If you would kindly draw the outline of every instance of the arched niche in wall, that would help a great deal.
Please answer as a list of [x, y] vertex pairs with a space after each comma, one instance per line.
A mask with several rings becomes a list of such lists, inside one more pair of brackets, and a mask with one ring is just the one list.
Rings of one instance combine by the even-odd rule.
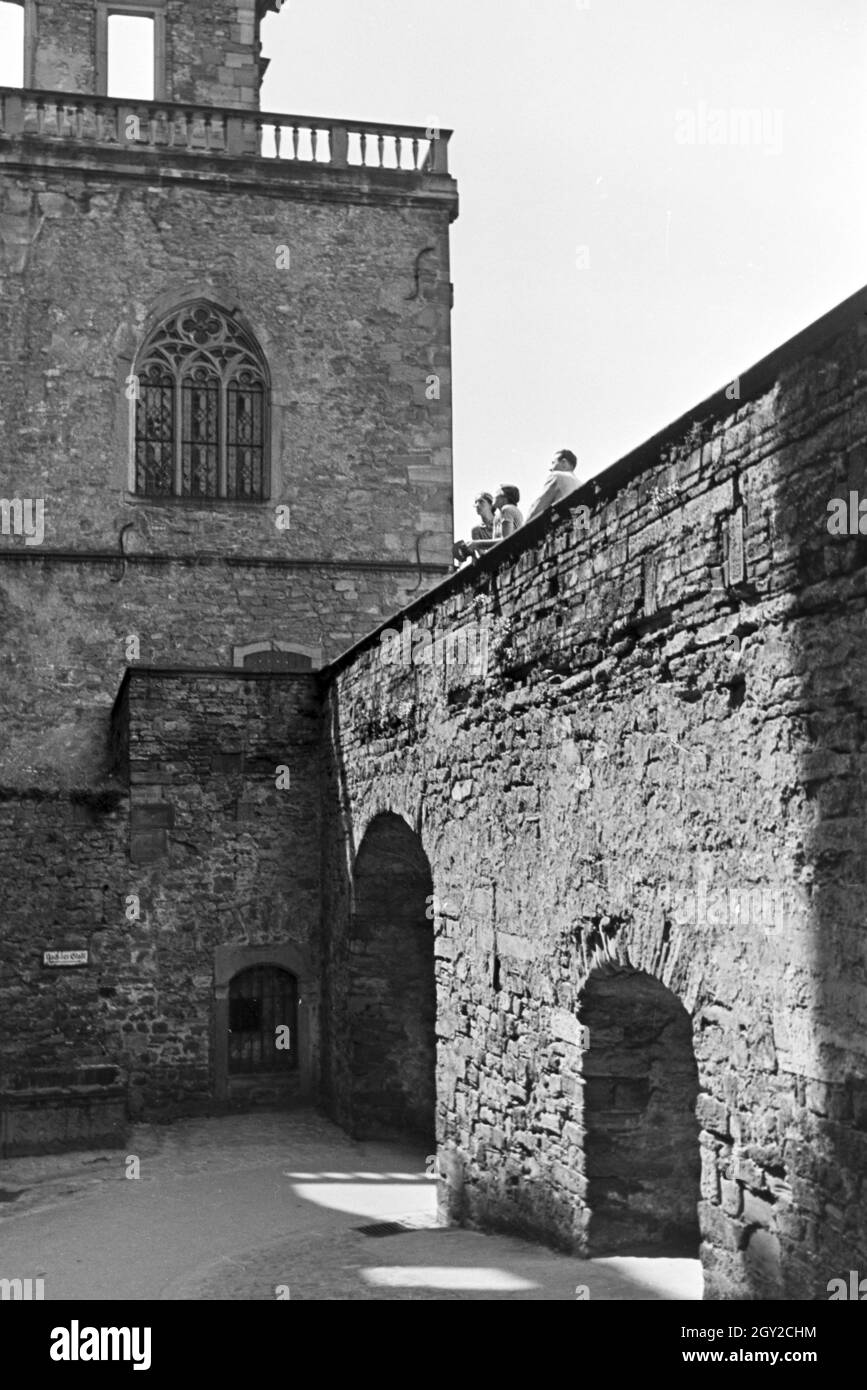
[[249, 670], [300, 672], [317, 670], [321, 667], [323, 659], [322, 647], [272, 640], [268, 640], [235, 647], [233, 651], [233, 666]]
[[436, 1123], [436, 1016], [437, 1004], [433, 924], [426, 912], [433, 892], [431, 869], [420, 839], [400, 816], [389, 812], [374, 816], [361, 843], [354, 865], [354, 910], [351, 921], [346, 983], [348, 1071], [352, 1133], [357, 1137], [412, 1136], [434, 1147]]

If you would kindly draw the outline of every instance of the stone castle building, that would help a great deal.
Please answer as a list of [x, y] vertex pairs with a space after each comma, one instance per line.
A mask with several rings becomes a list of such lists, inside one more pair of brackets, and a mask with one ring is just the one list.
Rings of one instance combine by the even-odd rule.
[[[437, 1147], [443, 1218], [520, 1232], [590, 1254], [642, 1249], [701, 1252], [707, 1298], [825, 1298], [828, 1280], [867, 1265], [864, 868], [867, 567], [859, 500], [867, 497], [867, 291], [855, 296], [469, 568], [450, 574], [449, 226], [458, 209], [444, 132], [260, 113], [260, 22], [268, 5], [248, 0], [119, 4], [26, 0], [25, 88], [0, 90], [0, 447], [5, 507], [0, 547], [3, 743], [0, 776], [0, 1139], [4, 1154], [123, 1140], [128, 1119], [313, 1099], [357, 1137], [405, 1133]], [[107, 19], [124, 9], [154, 15], [155, 101], [125, 102], [106, 94]], [[849, 524], [828, 525], [837, 498]]]

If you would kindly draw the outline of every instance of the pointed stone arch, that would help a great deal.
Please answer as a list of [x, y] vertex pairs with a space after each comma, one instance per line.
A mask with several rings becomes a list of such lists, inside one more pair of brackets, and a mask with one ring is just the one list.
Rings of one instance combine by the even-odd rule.
[[675, 994], [651, 974], [620, 962], [597, 965], [585, 984], [580, 1001], [580, 1015], [588, 1046], [583, 1059], [583, 1095], [585, 1242], [589, 1255], [642, 1254], [698, 1256], [701, 1165], [697, 1108], [699, 1081], [690, 1014]]
[[351, 1130], [358, 1137], [408, 1135], [432, 1144], [435, 1133], [436, 1081], [436, 991], [433, 924], [430, 906], [433, 891], [431, 868], [419, 838], [400, 816], [388, 811], [373, 817], [361, 842], [353, 867], [353, 908], [349, 923], [347, 1001]]

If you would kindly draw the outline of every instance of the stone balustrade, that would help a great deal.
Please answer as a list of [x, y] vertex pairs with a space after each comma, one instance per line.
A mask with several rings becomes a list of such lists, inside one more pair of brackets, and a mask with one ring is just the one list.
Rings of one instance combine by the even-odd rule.
[[451, 132], [407, 126], [269, 113], [162, 102], [122, 101], [114, 98], [0, 87], [0, 149], [5, 138], [20, 138], [114, 149], [120, 148], [224, 158], [264, 159], [340, 169], [365, 168], [411, 176], [448, 175], [448, 143]]

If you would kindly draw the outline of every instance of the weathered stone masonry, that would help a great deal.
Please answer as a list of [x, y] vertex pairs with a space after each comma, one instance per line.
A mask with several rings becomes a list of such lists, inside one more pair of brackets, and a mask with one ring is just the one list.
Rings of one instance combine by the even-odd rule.
[[[299, 1064], [281, 1098], [311, 1094], [318, 1032], [316, 938], [320, 913], [319, 818], [320, 703], [314, 677], [224, 671], [192, 672], [129, 671], [113, 711], [114, 783], [99, 793], [71, 792], [0, 798], [0, 850], [4, 860], [3, 953], [4, 1073], [15, 1110], [3, 1139], [9, 1152], [107, 1136], [123, 1143], [126, 1116], [207, 1112], [248, 1095], [249, 1088], [222, 1075], [214, 1001], [217, 952], [234, 947], [239, 965], [273, 963], [295, 974], [301, 992]], [[80, 1074], [100, 1067], [123, 1088], [123, 1100], [106, 1131], [73, 1114], [82, 1097]], [[89, 949], [91, 964], [83, 971], [42, 970], [33, 925], [65, 949]], [[52, 1085], [70, 1118], [64, 1128], [42, 1114]], [[290, 789], [278, 791], [275, 774], [282, 765], [290, 769]], [[139, 904], [133, 920], [127, 915], [131, 897]]]
[[[385, 665], [377, 634], [334, 665], [326, 709], [331, 762], [326, 788], [324, 1080], [335, 1114], [351, 1124], [358, 1082], [346, 1069], [354, 979], [352, 863], [369, 827], [396, 813], [417, 836], [432, 869], [438, 1008], [437, 1124], [446, 1211], [456, 1217], [598, 1249], [586, 1200], [595, 1187], [612, 1222], [665, 1235], [664, 1151], [657, 1146], [631, 1173], [612, 1165], [611, 1136], [652, 1149], [646, 1106], [662, 1105], [661, 1116], [702, 1159], [694, 1178], [707, 1297], [826, 1297], [827, 1280], [867, 1259], [864, 874], [865, 539], [829, 536], [827, 501], [867, 482], [867, 294], [861, 293], [739, 380], [739, 404], [721, 392], [563, 505], [401, 615], [436, 636], [481, 623], [489, 638], [485, 677], [464, 665]], [[750, 888], [784, 909], [743, 918], [718, 892]], [[682, 912], [702, 879], [708, 910]], [[655, 1010], [658, 1056], [645, 1027]], [[583, 1051], [579, 1022], [590, 1026], [589, 1050]], [[669, 1234], [685, 1235], [675, 1210]]]
[[[259, 26], [266, 12], [280, 10], [282, 0], [208, 0], [207, 4], [185, 0], [151, 0], [147, 7], [163, 21], [156, 45], [162, 40], [163, 92], [156, 92], [157, 97], [169, 95], [176, 101], [244, 106], [255, 103], [267, 61], [260, 58]], [[105, 65], [98, 38], [97, 10], [101, 7], [93, 0], [25, 0], [25, 85], [39, 89], [84, 93], [96, 92]]]
[[[389, 612], [450, 569], [452, 536], [449, 228], [457, 213], [457, 187], [447, 172], [447, 131], [425, 158], [424, 130], [325, 121], [317, 160], [305, 156], [294, 117], [271, 117], [269, 147], [259, 109], [259, 21], [277, 0], [218, 0], [205, 6], [172, 0], [165, 6], [164, 100], [126, 103], [96, 96], [100, 8], [94, 0], [36, 1], [28, 7], [30, 90], [0, 89], [0, 339], [10, 347], [0, 358], [0, 496], [44, 500], [46, 537], [40, 547], [0, 534], [0, 606], [4, 660], [19, 673], [0, 693], [6, 738], [0, 786], [93, 785], [106, 773], [99, 742], [127, 659], [125, 638], [136, 635], [148, 665], [231, 665], [233, 648], [271, 640], [336, 656]], [[269, 380], [266, 499], [258, 502], [139, 496], [132, 491], [130, 382], [142, 344], [167, 312], [195, 298], [212, 302], [243, 324], [261, 350]], [[42, 750], [32, 736], [36, 705], [53, 735]], [[369, 147], [362, 165], [349, 149], [363, 140]], [[276, 507], [288, 508], [289, 525], [277, 527]], [[400, 147], [404, 168], [385, 165]]]
[[[240, 961], [262, 959], [292, 970], [302, 985], [303, 1059], [292, 1092], [319, 1096], [355, 1134], [436, 1131], [446, 1217], [526, 1232], [575, 1249], [686, 1248], [700, 1237], [708, 1298], [825, 1298], [827, 1280], [863, 1261], [865, 1128], [863, 871], [864, 539], [828, 534], [828, 500], [864, 486], [867, 428], [864, 386], [865, 292], [740, 378], [738, 404], [719, 394], [499, 549], [392, 619], [441, 638], [474, 630], [472, 640], [446, 647], [446, 664], [386, 665], [378, 630], [320, 676], [144, 669], [129, 671], [112, 714], [111, 781], [100, 790], [7, 797], [0, 808], [19, 895], [6, 907], [4, 997], [14, 1087], [41, 1058], [46, 1094], [71, 1054], [104, 1097], [90, 1134], [123, 1127], [116, 1096], [128, 1082], [131, 1115], [156, 1115], [245, 1102], [221, 1060], [221, 982]], [[89, 946], [98, 970], [56, 978], [35, 970], [32, 922], [55, 923], [68, 947]], [[141, 918], [124, 922], [127, 894], [140, 899]], [[274, 783], [278, 765], [292, 770], [288, 791]], [[15, 1098], [5, 1106], [14, 1149]]]
[[[296, 981], [298, 1025], [281, 1097], [309, 1093], [317, 1068], [317, 979], [313, 933], [318, 920], [318, 728], [309, 679], [278, 676], [273, 685], [237, 668], [257, 645], [321, 665], [450, 569], [452, 535], [449, 227], [459, 207], [446, 156], [449, 132], [430, 142], [421, 128], [261, 113], [261, 20], [280, 0], [156, 0], [156, 101], [124, 101], [104, 96], [106, 6], [98, 0], [26, 0], [24, 89], [0, 88], [0, 498], [44, 502], [45, 540], [33, 546], [0, 527], [0, 885], [0, 1154], [110, 1139], [121, 1144], [127, 1116], [262, 1100], [270, 1082], [227, 1074], [233, 987], [242, 973], [266, 968]], [[267, 392], [264, 501], [134, 494], [134, 367], [152, 329], [191, 301], [213, 305], [255, 343]], [[43, 969], [44, 950], [89, 950], [85, 969]], [[290, 755], [293, 799], [275, 789], [274, 767]], [[141, 917], [127, 920], [127, 897], [140, 898]]]
[[[130, 1064], [131, 1100], [136, 1111], [211, 1109], [215, 1101], [232, 1099], [225, 1078], [217, 1075], [219, 1049], [213, 1000], [215, 951], [232, 945], [250, 957], [281, 963], [273, 948], [291, 953], [288, 966], [299, 980], [302, 1003], [302, 1058], [289, 1092], [309, 1094], [316, 1065], [318, 970], [314, 951], [321, 909], [319, 868], [320, 818], [318, 784], [320, 713], [315, 677], [215, 672], [130, 672], [114, 715], [121, 748], [120, 773], [129, 776], [129, 861], [125, 866], [126, 892], [138, 895], [145, 912], [120, 949], [132, 947], [126, 978], [133, 992], [119, 988], [105, 1020], [115, 1034], [110, 1043]], [[277, 773], [288, 768], [288, 787], [279, 789]]]
[[[273, 4], [220, 0], [206, 34], [196, 4], [166, 3], [165, 101], [138, 105], [140, 133], [122, 139], [124, 106], [91, 98], [100, 60], [94, 5], [34, 0], [26, 81], [57, 91], [0, 92], [0, 332], [13, 349], [0, 365], [2, 495], [46, 499], [45, 545], [0, 536], [4, 745], [0, 781], [1, 1152], [123, 1141], [127, 1119], [314, 1097], [358, 1136], [404, 1132], [437, 1146], [446, 1218], [525, 1232], [580, 1251], [701, 1249], [708, 1298], [825, 1298], [828, 1280], [866, 1265], [867, 1071], [865, 1064], [865, 536], [829, 533], [829, 499], [867, 494], [866, 295], [864, 291], [473, 566], [422, 592], [450, 564], [449, 226], [458, 204], [439, 141], [419, 166], [419, 131], [328, 123], [328, 162], [263, 158], [255, 115], [260, 61], [257, 23]], [[130, 495], [126, 379], [153, 321], [188, 296], [212, 300], [252, 329], [267, 361], [273, 395], [269, 501], [234, 506]], [[232, 1035], [252, 1030], [237, 980], [261, 970], [292, 981], [293, 1042], [280, 1074], [231, 1068]], [[332, 664], [318, 676], [231, 669], [238, 648], [272, 640], [323, 651]], [[388, 623], [458, 640], [430, 663], [386, 662], [378, 624], [417, 590], [423, 595]], [[373, 149], [415, 147], [414, 165], [348, 164], [349, 135]], [[44, 947], [89, 951], [87, 969], [42, 969]], [[273, 526], [274, 503], [291, 506], [289, 535]], [[285, 282], [274, 255], [282, 244], [293, 257]], [[127, 637], [140, 639], [140, 661], [127, 670]], [[274, 128], [292, 152], [295, 117]]]

